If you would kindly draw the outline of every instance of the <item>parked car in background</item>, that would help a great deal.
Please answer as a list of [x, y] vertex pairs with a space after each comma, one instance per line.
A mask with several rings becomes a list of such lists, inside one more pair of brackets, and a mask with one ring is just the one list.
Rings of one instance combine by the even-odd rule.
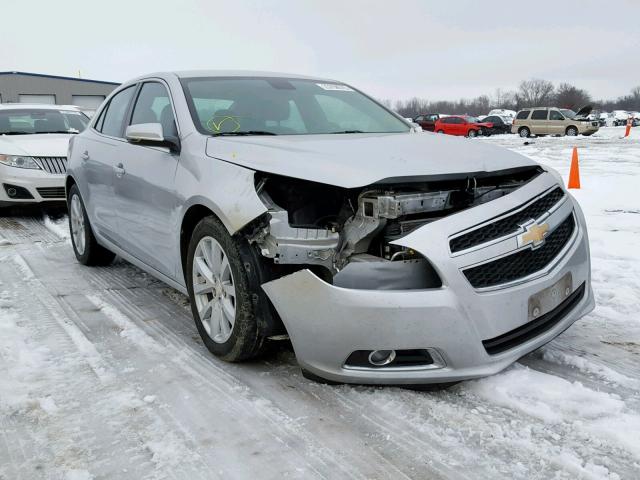
[[435, 122], [442, 116], [439, 114], [431, 113], [429, 114], [425, 114], [419, 115], [413, 119], [413, 122], [421, 126], [424, 131], [429, 131], [433, 132], [435, 128]]
[[631, 114], [627, 111], [621, 110], [613, 110], [615, 111], [611, 112], [611, 116], [613, 120], [612, 122], [613, 126], [622, 126], [626, 125], [628, 120]]
[[475, 117], [454, 115], [438, 119], [435, 123], [435, 132], [451, 135], [475, 137], [489, 131], [493, 126], [493, 124], [488, 122], [483, 122]]
[[90, 120], [75, 106], [65, 106], [30, 104], [1, 104], [0, 112], [0, 206], [8, 206], [21, 203], [36, 203], [48, 201], [65, 201], [64, 183], [67, 163], [67, 153], [69, 138], [83, 131]]
[[265, 73], [195, 71], [158, 73], [126, 82], [107, 99], [86, 130], [70, 140], [67, 186], [72, 245], [77, 260], [86, 265], [107, 265], [117, 254], [189, 296], [195, 324], [208, 350], [226, 361], [244, 361], [264, 351], [273, 337], [288, 334], [304, 375], [336, 382], [379, 384], [447, 383], [493, 374], [556, 337], [594, 307], [586, 226], [578, 204], [565, 189], [558, 173], [508, 149], [437, 135], [413, 133], [405, 120], [349, 86], [333, 80]]
[[511, 133], [511, 128], [512, 122], [507, 120], [507, 118], [499, 115], [490, 115], [485, 117], [481, 121], [484, 123], [489, 123], [493, 125], [491, 127], [487, 127], [483, 129], [483, 135], [502, 134]]
[[516, 115], [517, 112], [513, 110], [503, 109], [492, 109], [488, 114], [488, 116], [497, 115], [504, 119], [508, 119], [508, 123], [511, 124]]
[[551, 135], [560, 135], [575, 136], [579, 134], [588, 136], [599, 130], [599, 121], [590, 120], [586, 117], [591, 113], [591, 106], [583, 108], [577, 113], [567, 109], [559, 109], [555, 107], [544, 107], [526, 108], [518, 112], [512, 126], [511, 133], [516, 133], [523, 137], [528, 137], [533, 134], [538, 136]]
[[602, 127], [607, 126], [607, 118], [608, 120], [610, 114], [606, 112], [600, 112], [598, 116], [598, 118], [599, 126]]

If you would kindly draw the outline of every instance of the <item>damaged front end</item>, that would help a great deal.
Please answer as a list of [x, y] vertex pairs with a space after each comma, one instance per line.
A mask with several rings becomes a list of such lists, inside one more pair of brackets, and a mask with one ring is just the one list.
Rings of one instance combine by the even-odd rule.
[[361, 188], [344, 188], [270, 174], [256, 174], [256, 192], [268, 210], [248, 237], [250, 243], [257, 245], [262, 256], [283, 268], [283, 275], [307, 267], [325, 281], [337, 287], [368, 290], [406, 290], [439, 288], [443, 283], [430, 261], [411, 248], [393, 243], [422, 226], [466, 209], [486, 203], [509, 194], [542, 173], [541, 167], [524, 167], [506, 171], [442, 178], [409, 178], [391, 183], [381, 182]]

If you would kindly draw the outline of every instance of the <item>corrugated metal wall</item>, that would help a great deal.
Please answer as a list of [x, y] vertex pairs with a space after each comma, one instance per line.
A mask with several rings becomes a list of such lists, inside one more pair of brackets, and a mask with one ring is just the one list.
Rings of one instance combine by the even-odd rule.
[[79, 79], [75, 79], [53, 78], [44, 76], [17, 74], [0, 74], [0, 101], [3, 103], [18, 103], [20, 95], [55, 95], [55, 104], [73, 104], [72, 95], [99, 95], [106, 96], [119, 85], [105, 82], [106, 83]]

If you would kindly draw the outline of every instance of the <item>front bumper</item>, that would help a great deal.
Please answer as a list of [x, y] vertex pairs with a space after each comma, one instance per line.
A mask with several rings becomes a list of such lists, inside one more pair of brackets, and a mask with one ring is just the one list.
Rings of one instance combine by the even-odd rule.
[[[0, 205], [6, 205], [60, 201], [65, 201], [64, 187], [65, 187], [65, 174], [52, 174], [42, 170], [16, 168], [2, 164], [0, 164]], [[3, 185], [11, 185], [21, 187], [30, 193], [32, 198], [28, 199], [9, 197]]]
[[[499, 372], [522, 356], [548, 342], [594, 308], [594, 299], [590, 284], [590, 266], [588, 240], [584, 219], [577, 203], [567, 194], [561, 206], [547, 219], [550, 224], [559, 223], [562, 216], [575, 214], [576, 228], [565, 248], [546, 269], [508, 286], [483, 290], [473, 288], [461, 271], [465, 267], [514, 250], [515, 237], [458, 254], [452, 254], [449, 249], [450, 236], [519, 206], [557, 184], [552, 175], [545, 173], [510, 195], [425, 225], [396, 242], [415, 249], [429, 259], [442, 278], [443, 286], [437, 289], [401, 291], [356, 290], [336, 287], [325, 282], [306, 269], [267, 283], [263, 287], [285, 324], [301, 367], [325, 379], [346, 383], [401, 384], [445, 383], [489, 375]], [[529, 298], [561, 280], [570, 271], [573, 291], [585, 284], [585, 293], [581, 300], [550, 329], [502, 353], [489, 355], [483, 345], [482, 340], [495, 338], [528, 322]], [[345, 361], [355, 350], [382, 350], [428, 349], [437, 353], [443, 365], [386, 369], [345, 367]]]

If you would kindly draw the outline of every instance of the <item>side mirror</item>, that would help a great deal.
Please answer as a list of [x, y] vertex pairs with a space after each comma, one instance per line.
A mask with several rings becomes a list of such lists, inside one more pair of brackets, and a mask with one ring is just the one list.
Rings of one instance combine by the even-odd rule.
[[136, 124], [128, 126], [125, 133], [126, 139], [131, 143], [150, 146], [168, 147], [173, 152], [179, 152], [180, 148], [180, 143], [178, 137], [165, 137], [163, 131], [162, 125], [159, 123], [146, 123], [144, 124]]

